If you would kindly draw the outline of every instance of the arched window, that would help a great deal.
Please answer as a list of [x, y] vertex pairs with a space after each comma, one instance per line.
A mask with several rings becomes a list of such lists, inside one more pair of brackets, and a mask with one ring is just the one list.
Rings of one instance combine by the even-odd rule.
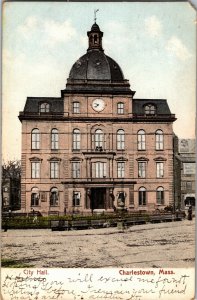
[[31, 144], [32, 150], [36, 150], [40, 149], [40, 134], [39, 129], [36, 128], [32, 130], [31, 137]]
[[146, 144], [145, 146], [146, 140], [145, 131], [143, 130], [139, 130], [137, 135], [138, 149], [139, 150], [145, 150], [146, 148]]
[[118, 103], [117, 104], [117, 113], [120, 114], [124, 114], [124, 103], [120, 102]]
[[95, 149], [100, 149], [101, 151], [104, 147], [104, 135], [102, 130], [101, 129], [97, 129], [95, 132], [94, 138], [95, 144]]
[[157, 130], [155, 133], [155, 142], [156, 150], [163, 150], [164, 148], [164, 138], [163, 131], [161, 130]]
[[144, 187], [140, 187], [138, 193], [138, 198], [139, 206], [142, 206], [146, 205], [146, 200], [147, 202], [146, 195], [146, 189]]
[[149, 104], [145, 106], [145, 114], [148, 115], [155, 115], [156, 113], [156, 107], [154, 105], [150, 104]]
[[162, 187], [158, 187], [156, 191], [156, 198], [157, 204], [163, 205], [164, 203], [164, 188]]
[[121, 129], [117, 131], [117, 150], [124, 150], [125, 146], [125, 134], [124, 130]]
[[40, 113], [48, 113], [50, 111], [50, 107], [49, 103], [41, 103], [40, 106]]
[[78, 129], [74, 129], [73, 132], [73, 150], [80, 150], [80, 130]]
[[58, 130], [56, 129], [52, 129], [51, 134], [51, 149], [53, 150], [57, 150], [58, 148]]
[[39, 204], [39, 197], [40, 199], [39, 189], [37, 187], [33, 187], [31, 191], [31, 206], [38, 206]]
[[58, 189], [55, 187], [51, 189], [50, 194], [50, 206], [58, 206], [59, 202], [59, 196]]

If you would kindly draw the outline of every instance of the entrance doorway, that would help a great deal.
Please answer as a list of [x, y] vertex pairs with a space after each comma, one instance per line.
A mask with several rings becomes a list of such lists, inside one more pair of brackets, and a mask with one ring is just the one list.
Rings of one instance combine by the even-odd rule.
[[106, 203], [106, 188], [92, 188], [91, 191], [91, 208], [92, 210], [97, 209], [105, 209]]

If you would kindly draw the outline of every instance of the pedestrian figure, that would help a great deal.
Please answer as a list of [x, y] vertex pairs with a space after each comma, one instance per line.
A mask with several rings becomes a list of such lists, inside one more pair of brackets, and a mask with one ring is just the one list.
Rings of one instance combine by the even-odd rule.
[[188, 209], [188, 220], [192, 220], [192, 205], [190, 205]]

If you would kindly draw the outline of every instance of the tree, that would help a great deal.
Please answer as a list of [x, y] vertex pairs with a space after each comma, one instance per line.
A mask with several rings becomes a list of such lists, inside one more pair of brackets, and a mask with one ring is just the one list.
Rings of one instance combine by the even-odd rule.
[[2, 211], [5, 210], [11, 209], [12, 210], [20, 209], [20, 193], [21, 173], [21, 161], [19, 160], [13, 160], [15, 161], [10, 160], [2, 165], [2, 198]]

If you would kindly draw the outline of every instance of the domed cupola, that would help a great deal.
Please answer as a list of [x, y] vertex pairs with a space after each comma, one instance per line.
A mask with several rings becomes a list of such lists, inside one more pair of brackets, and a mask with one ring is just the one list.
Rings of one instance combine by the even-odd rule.
[[96, 92], [96, 90], [112, 93], [114, 90], [122, 92], [133, 93], [130, 89], [130, 86], [128, 80], [125, 80], [123, 73], [119, 65], [109, 56], [105, 55], [104, 51], [102, 47], [102, 40], [103, 34], [96, 22], [91, 26], [91, 30], [87, 32], [89, 46], [86, 54], [82, 56], [75, 62], [70, 71], [66, 86], [66, 91], [76, 91], [81, 92], [86, 91], [92, 91]]

